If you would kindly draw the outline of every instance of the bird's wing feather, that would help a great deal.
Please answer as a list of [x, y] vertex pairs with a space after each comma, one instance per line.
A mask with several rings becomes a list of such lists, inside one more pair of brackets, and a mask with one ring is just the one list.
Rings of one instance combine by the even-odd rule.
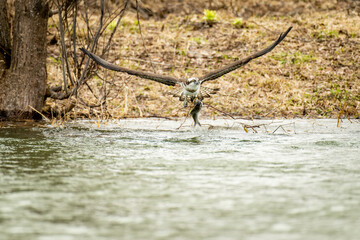
[[179, 80], [173, 77], [169, 76], [161, 75], [143, 71], [133, 70], [118, 66], [111, 63], [103, 59], [87, 50], [83, 48], [80, 48], [80, 50], [90, 57], [92, 59], [98, 64], [103, 67], [107, 69], [116, 71], [120, 72], [124, 72], [128, 74], [137, 76], [141, 78], [152, 80], [163, 84], [171, 86], [175, 86], [179, 81]]
[[237, 61], [224, 67], [211, 72], [207, 74], [200, 78], [199, 79], [202, 83], [207, 81], [216, 79], [222, 76], [243, 66], [252, 60], [261, 56], [262, 56], [271, 51], [284, 39], [292, 28], [293, 27], [289, 27], [285, 33], [280, 34], [279, 38], [272, 44], [266, 48], [244, 59], [240, 60]]

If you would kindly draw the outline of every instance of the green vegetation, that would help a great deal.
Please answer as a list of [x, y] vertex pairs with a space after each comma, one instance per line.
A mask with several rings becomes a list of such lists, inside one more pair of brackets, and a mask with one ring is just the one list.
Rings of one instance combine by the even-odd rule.
[[288, 53], [284, 52], [279, 52], [274, 54], [270, 57], [272, 58], [277, 61], [278, 61], [282, 64], [286, 64], [288, 60]]
[[206, 9], [203, 12], [203, 17], [202, 19], [208, 23], [214, 23], [218, 21], [219, 19], [217, 15], [217, 12], [212, 10]]
[[54, 63], [60, 65], [61, 63], [61, 55], [59, 55], [57, 59], [53, 57], [49, 57], [50, 60]]
[[333, 29], [331, 30], [325, 30], [318, 32], [314, 32], [313, 35], [314, 37], [319, 39], [330, 38], [338, 38], [339, 36], [339, 32], [337, 30], [333, 30]]
[[195, 37], [191, 38], [191, 40], [200, 45], [201, 44], [204, 42], [206, 42], [206, 40], [205, 40], [200, 37]]
[[232, 25], [236, 28], [242, 28], [244, 25], [243, 20], [240, 18], [236, 18], [232, 23]]
[[275, 54], [271, 56], [274, 60], [278, 61], [282, 64], [286, 64], [288, 63], [300, 65], [304, 63], [307, 63], [315, 61], [317, 59], [312, 53], [308, 53], [308, 54], [298, 51], [291, 54], [292, 53], [280, 52]]
[[107, 29], [111, 32], [113, 32], [114, 31], [116, 26], [117, 20], [113, 20], [107, 27]]
[[294, 53], [291, 59], [292, 63], [296, 64], [300, 64], [305, 63], [312, 62], [316, 60], [316, 57], [311, 53], [307, 54], [299, 51]]

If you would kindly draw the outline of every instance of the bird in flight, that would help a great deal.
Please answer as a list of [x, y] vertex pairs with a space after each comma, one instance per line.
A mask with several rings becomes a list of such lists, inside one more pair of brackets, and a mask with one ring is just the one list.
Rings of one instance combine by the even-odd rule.
[[[201, 88], [202, 84], [208, 81], [216, 79], [245, 65], [254, 59], [263, 56], [271, 51], [285, 38], [292, 28], [291, 26], [283, 33], [281, 33], [277, 40], [264, 49], [253, 54], [243, 59], [234, 62], [216, 70], [212, 71], [201, 77], [191, 77], [187, 79], [180, 79], [170, 76], [152, 73], [145, 71], [134, 70], [115, 65], [105, 60], [84, 48], [79, 49], [86, 54], [98, 64], [107, 69], [119, 72], [122, 72], [142, 78], [158, 82], [170, 86], [175, 86], [177, 85], [181, 87], [181, 91], [179, 95], [179, 100], [183, 102], [184, 107], [188, 107], [188, 102], [194, 102], [195, 98], [196, 100], [194, 108], [190, 113], [194, 119], [195, 125], [199, 125], [198, 116], [201, 109], [202, 103], [201, 101], [206, 97], [210, 97], [210, 94], [215, 94], [218, 89], [213, 89], [209, 92], [209, 88], [203, 87], [203, 92]], [[191, 114], [192, 111], [195, 114]]]

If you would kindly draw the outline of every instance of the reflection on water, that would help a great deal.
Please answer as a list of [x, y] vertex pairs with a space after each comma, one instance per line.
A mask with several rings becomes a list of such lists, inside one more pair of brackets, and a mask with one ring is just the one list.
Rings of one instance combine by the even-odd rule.
[[360, 234], [360, 126], [358, 122], [345, 122], [337, 129], [335, 120], [299, 120], [276, 122], [265, 121], [246, 124], [266, 124], [253, 131], [244, 132], [243, 123], [231, 123], [223, 120], [207, 122], [213, 126], [194, 129], [187, 126], [176, 130], [181, 123], [173, 121], [135, 119], [103, 124], [98, 127], [92, 122], [79, 122], [60, 127], [45, 126], [17, 127], [6, 126], [0, 129], [0, 239], [215, 239], [357, 239]]

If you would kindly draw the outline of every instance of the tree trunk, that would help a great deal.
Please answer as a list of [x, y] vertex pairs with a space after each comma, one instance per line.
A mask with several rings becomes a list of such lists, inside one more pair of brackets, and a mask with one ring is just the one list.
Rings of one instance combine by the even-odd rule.
[[[44, 98], [46, 90], [46, 41], [47, 25], [49, 13], [49, 7], [46, 0], [15, 0], [15, 13], [11, 53], [11, 61], [8, 69], [6, 64], [0, 64], [0, 71], [5, 68], [4, 74], [0, 78], [0, 104], [0, 119], [11, 120], [36, 118], [40, 116], [32, 109], [37, 109], [40, 113], [44, 103]], [[6, 17], [3, 14], [3, 9], [6, 4], [6, 0], [0, 0], [0, 19], [1, 33], [4, 25], [9, 24]], [[0, 54], [0, 61], [1, 57], [5, 59], [4, 54]], [[4, 35], [4, 39], [11, 38]], [[1, 38], [0, 45], [3, 45]]]
[[10, 35], [10, 25], [7, 14], [7, 1], [5, 0], [0, 0], [0, 96], [2, 96], [5, 89], [1, 86], [3, 86], [4, 76], [6, 69], [8, 69], [10, 65], [11, 50]]

